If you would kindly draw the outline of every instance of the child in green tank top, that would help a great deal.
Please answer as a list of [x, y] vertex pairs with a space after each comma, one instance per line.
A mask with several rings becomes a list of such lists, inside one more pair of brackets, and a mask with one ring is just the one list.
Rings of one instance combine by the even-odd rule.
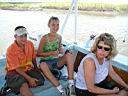
[[47, 34], [42, 37], [38, 48], [37, 55], [37, 56], [41, 57], [40, 66], [40, 67], [44, 74], [55, 87], [59, 90], [61, 94], [64, 94], [65, 93], [62, 86], [59, 82], [54, 76], [51, 72], [50, 69], [53, 68], [60, 68], [64, 66], [64, 64], [67, 64], [68, 72], [68, 76], [69, 84], [70, 88], [73, 84], [74, 86], [74, 70], [73, 57], [71, 52], [67, 52], [67, 53], [60, 57], [59, 53], [60, 54], [63, 54], [64, 53], [64, 49], [62, 47], [61, 42], [62, 44], [62, 39], [61, 35], [57, 34], [57, 32], [59, 29], [59, 19], [57, 17], [53, 17], [53, 16], [49, 19], [48, 26], [50, 29], [50, 33]]
[[[50, 36], [49, 32], [46, 36], [46, 43], [45, 43], [43, 47], [42, 45], [42, 52], [50, 52], [59, 50], [59, 37], [58, 39], [59, 35], [57, 34], [55, 34], [55, 40], [51, 41], [50, 40]], [[43, 57], [42, 56], [41, 61], [44, 60], [52, 60], [56, 58], [55, 56], [49, 55], [51, 56]]]

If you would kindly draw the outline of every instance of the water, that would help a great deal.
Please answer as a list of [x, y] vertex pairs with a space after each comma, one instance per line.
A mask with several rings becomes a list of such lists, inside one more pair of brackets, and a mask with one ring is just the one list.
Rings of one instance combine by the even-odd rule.
[[[49, 27], [48, 29], [47, 23], [50, 17], [53, 16], [57, 16], [60, 20], [60, 30], [67, 14], [67, 11], [46, 10], [42, 11], [14, 11], [4, 10], [0, 10], [0, 55], [3, 53], [1, 52], [5, 52], [7, 47], [13, 42], [14, 38], [14, 31], [13, 31], [16, 26], [21, 25], [25, 26], [28, 30], [29, 33], [31, 34], [35, 32], [38, 33], [45, 34], [49, 32]], [[128, 16], [96, 16], [83, 14], [79, 14], [78, 16], [78, 20], [77, 37], [77, 41], [81, 41], [84, 42], [84, 41], [89, 39], [90, 35], [99, 35], [100, 33], [107, 32], [113, 34], [117, 41], [119, 53], [124, 55], [128, 56], [128, 33]], [[65, 27], [63, 35], [64, 37], [65, 38], [69, 40], [74, 40], [74, 14], [71, 14]], [[126, 42], [123, 42], [124, 41]]]

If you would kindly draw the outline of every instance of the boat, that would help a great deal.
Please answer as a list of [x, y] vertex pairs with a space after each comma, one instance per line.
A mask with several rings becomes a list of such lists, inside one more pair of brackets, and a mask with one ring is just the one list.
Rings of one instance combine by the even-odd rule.
[[[96, 36], [92, 34], [87, 41], [83, 43], [81, 42], [76, 42], [77, 24], [77, 0], [73, 0], [72, 3], [71, 8], [69, 10], [68, 14], [62, 27], [61, 34], [63, 34], [64, 27], [72, 10], [74, 9], [75, 11], [75, 34], [74, 41], [71, 41], [63, 39], [62, 45], [63, 45], [64, 50], [72, 50], [72, 53], [74, 57], [73, 61], [74, 63], [74, 73], [77, 72], [78, 68], [79, 65], [82, 58], [90, 52], [90, 46], [95, 38]], [[118, 54], [112, 61], [114, 69], [121, 77], [128, 85], [128, 57], [120, 54]], [[45, 80], [44, 85], [33, 88], [31, 88], [31, 91], [38, 96], [42, 96], [43, 93], [43, 96], [61, 96], [57, 89], [46, 79]], [[5, 73], [4, 67], [6, 62], [6, 58], [5, 54], [3, 54], [0, 59], [0, 79], [0, 87], [1, 89], [3, 85], [4, 86], [5, 81], [5, 77], [6, 71]], [[62, 74], [59, 81], [60, 81], [62, 85], [66, 88], [68, 86], [67, 77], [67, 70], [66, 66], [61, 70], [60, 70]], [[32, 34], [29, 36], [29, 40], [37, 42], [34, 44], [35, 46], [36, 49], [38, 45], [40, 40], [43, 35], [44, 34], [40, 34], [36, 33], [36, 35]], [[20, 96], [20, 94], [17, 95], [10, 91], [7, 95], [3, 95], [6, 96]], [[39, 61], [39, 58], [36, 59]], [[76, 95], [71, 95], [74, 96]]]
[[[85, 46], [85, 44], [83, 44], [79, 42], [80, 43], [75, 43], [67, 40], [63, 40], [62, 44], [65, 50], [69, 49], [70, 51], [71, 49], [74, 57], [73, 62], [74, 60], [74, 72], [77, 72], [78, 67], [82, 58], [91, 51], [89, 51], [90, 48]], [[128, 57], [124, 56], [120, 54], [119, 54], [112, 60], [114, 69], [121, 77], [124, 81], [128, 84]], [[46, 78], [43, 86], [39, 86], [34, 88], [31, 88], [32, 92], [38, 96], [42, 96], [43, 93], [43, 96], [61, 96], [57, 89], [56, 89]], [[1, 80], [0, 81], [0, 87], [2, 87], [4, 85], [5, 81], [5, 73], [6, 73], [4, 69], [4, 67], [6, 62], [6, 58], [3, 54], [3, 57], [1, 57], [0, 62], [0, 74], [1, 72], [0, 76]], [[67, 71], [66, 66], [60, 71], [62, 72], [62, 76], [61, 76], [59, 81], [60, 81], [62, 85], [66, 88], [68, 86], [67, 77], [66, 79], [67, 75]], [[8, 94], [4, 96], [19, 96], [21, 95], [17, 95], [12, 92], [11, 92]], [[31, 38], [33, 38], [32, 36]], [[73, 94], [72, 96], [74, 96]]]
[[[65, 50], [69, 49], [72, 50], [74, 58], [74, 72], [77, 72], [78, 67], [81, 60], [84, 56], [90, 52], [88, 46], [86, 49], [85, 44], [78, 43], [76, 44], [72, 43], [74, 42], [64, 40], [63, 43], [62, 43]], [[128, 84], [128, 57], [126, 57], [122, 55], [118, 54], [113, 60], [113, 66], [116, 72], [122, 77], [124, 81]], [[39, 86], [35, 88], [31, 88], [31, 89], [33, 93], [37, 94], [37, 96], [42, 96], [43, 93], [43, 96], [61, 96], [55, 87], [53, 87], [53, 86], [46, 78], [43, 86]], [[5, 82], [5, 72], [4, 67], [6, 62], [6, 58], [3, 56], [0, 60], [0, 74], [1, 72], [0, 76], [1, 80], [0, 81], [0, 87], [2, 87]], [[67, 79], [65, 78], [67, 75], [67, 71], [65, 66], [64, 69], [61, 70], [63, 75], [62, 76], [60, 80], [61, 84], [65, 87], [67, 87], [68, 83], [67, 84]], [[11, 92], [7, 95], [4, 96], [17, 96], [17, 95], [16, 95], [12, 92]], [[18, 96], [21, 96], [19, 94]]]

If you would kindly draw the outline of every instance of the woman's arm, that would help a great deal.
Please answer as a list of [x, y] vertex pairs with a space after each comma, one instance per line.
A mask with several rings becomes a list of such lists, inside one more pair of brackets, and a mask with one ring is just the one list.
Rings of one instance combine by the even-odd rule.
[[90, 92], [98, 94], [111, 94], [118, 93], [119, 92], [118, 88], [114, 88], [113, 90], [106, 89], [95, 86], [95, 76], [96, 72], [95, 74], [96, 70], [96, 69], [93, 59], [89, 58], [87, 58], [84, 62], [83, 69], [84, 67], [84, 76], [89, 93]]
[[110, 62], [109, 69], [109, 76], [115, 81], [122, 86], [128, 90], [128, 86], [122, 79], [114, 70], [111, 63]]

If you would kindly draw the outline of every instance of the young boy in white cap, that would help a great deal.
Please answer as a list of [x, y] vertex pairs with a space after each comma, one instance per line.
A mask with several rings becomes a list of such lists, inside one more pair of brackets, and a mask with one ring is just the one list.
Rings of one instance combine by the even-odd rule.
[[38, 70], [36, 63], [36, 55], [35, 55], [33, 43], [31, 41], [27, 40], [27, 31], [25, 27], [23, 26], [17, 26], [15, 29], [15, 36], [14, 34], [15, 39], [13, 43], [8, 47], [6, 55], [7, 61], [6, 65], [7, 73], [6, 77], [7, 83], [7, 85], [13, 92], [18, 93], [20, 92], [22, 96], [34, 96], [30, 90], [29, 87], [34, 87], [40, 85], [42, 85], [44, 83], [44, 79], [40, 72]]

